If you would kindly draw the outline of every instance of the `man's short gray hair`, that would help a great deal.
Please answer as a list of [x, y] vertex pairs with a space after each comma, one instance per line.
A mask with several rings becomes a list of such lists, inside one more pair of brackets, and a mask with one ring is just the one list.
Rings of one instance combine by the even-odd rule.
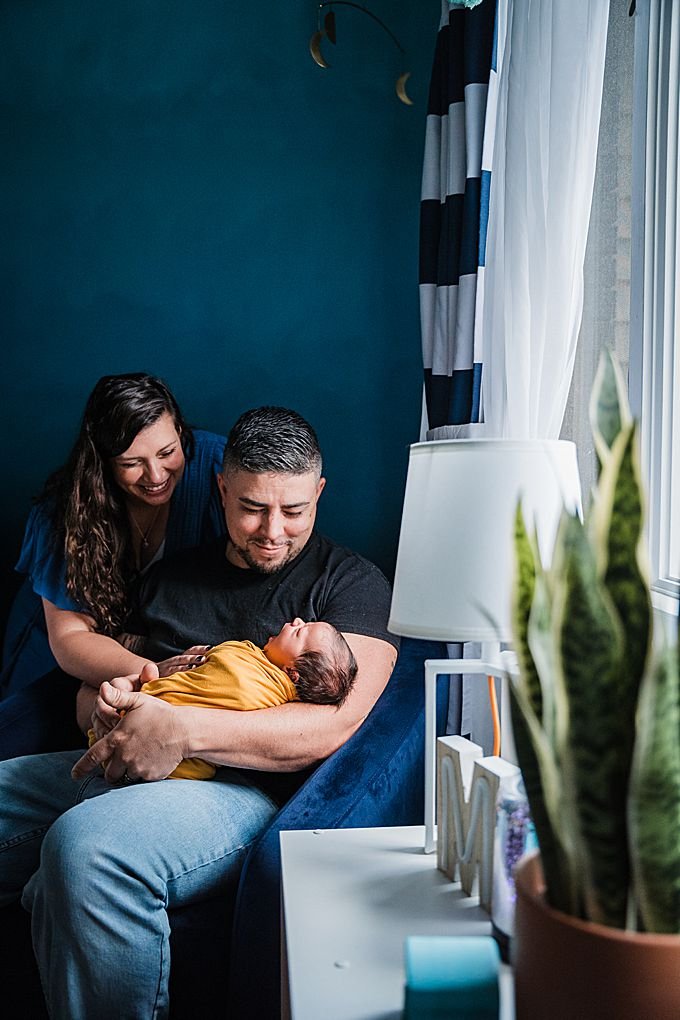
[[322, 458], [317, 436], [311, 425], [295, 411], [281, 407], [264, 406], [244, 412], [232, 427], [226, 444], [222, 470], [224, 475], [240, 470], [259, 474], [268, 472], [298, 474], [313, 472], [320, 478], [322, 466]]

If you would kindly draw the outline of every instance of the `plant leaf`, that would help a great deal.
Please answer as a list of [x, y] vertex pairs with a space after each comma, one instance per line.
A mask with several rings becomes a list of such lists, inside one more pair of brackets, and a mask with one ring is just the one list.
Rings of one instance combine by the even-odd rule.
[[578, 534], [582, 526], [580, 520], [565, 509], [562, 512], [553, 550], [553, 564], [550, 571], [541, 571], [537, 573], [534, 602], [530, 621], [529, 642], [539, 675], [543, 697], [543, 726], [557, 755], [564, 742], [568, 724], [569, 708], [554, 623], [555, 609], [555, 592], [559, 590], [560, 580], [574, 540], [574, 534]]
[[[518, 501], [515, 517], [514, 567], [515, 573], [511, 612], [513, 632], [513, 645], [518, 659], [519, 677], [510, 681], [513, 737], [541, 853], [549, 904], [564, 911], [573, 910], [577, 903], [568, 863], [568, 856], [557, 834], [561, 827], [559, 784], [553, 750], [540, 725], [544, 713], [541, 683], [529, 643], [530, 616], [533, 630], [550, 629], [550, 612], [546, 602], [548, 594], [535, 536], [532, 543], [526, 528], [521, 506]], [[539, 594], [536, 602], [537, 574]], [[550, 807], [546, 803], [546, 790]]]
[[554, 757], [526, 696], [515, 679], [511, 678], [509, 683], [511, 695], [511, 716], [514, 742], [540, 850], [546, 888], [546, 896], [550, 906], [571, 914], [578, 913], [577, 883], [571, 869], [571, 856], [562, 841], [564, 830], [560, 813], [561, 803], [559, 773]]
[[643, 499], [637, 448], [637, 425], [631, 422], [617, 435], [600, 476], [597, 501], [593, 505], [592, 538], [597, 552], [599, 576], [603, 579], [623, 626], [624, 652], [619, 688], [621, 729], [620, 739], [627, 744], [632, 754], [637, 698], [650, 649], [652, 608], [649, 592], [649, 579], [643, 542]]
[[512, 591], [511, 618], [513, 635], [513, 647], [517, 656], [521, 680], [533, 711], [539, 720], [542, 716], [542, 697], [539, 678], [528, 643], [529, 618], [534, 597], [536, 573], [540, 563], [535, 544], [531, 543], [526, 527], [520, 501], [518, 501], [515, 514], [514, 545], [514, 581]]
[[609, 350], [603, 350], [600, 356], [591, 394], [589, 409], [590, 424], [600, 466], [606, 462], [609, 451], [622, 428], [630, 423], [631, 419], [627, 396], [626, 384], [617, 361]]
[[633, 871], [635, 899], [646, 931], [661, 933], [680, 933], [680, 765], [680, 680], [678, 670], [677, 649], [664, 649], [658, 660], [645, 676], [641, 689], [636, 742], [630, 788], [629, 815], [631, 858]]
[[608, 593], [597, 577], [596, 559], [578, 517], [567, 520], [568, 533], [563, 542], [554, 599], [554, 627], [569, 714], [563, 734], [558, 734], [558, 755], [565, 792], [565, 814], [575, 822], [574, 842], [578, 871], [583, 881], [583, 896], [587, 918], [614, 927], [625, 927], [629, 882], [626, 830], [626, 796], [630, 756], [620, 739], [618, 692], [623, 645], [621, 626]]

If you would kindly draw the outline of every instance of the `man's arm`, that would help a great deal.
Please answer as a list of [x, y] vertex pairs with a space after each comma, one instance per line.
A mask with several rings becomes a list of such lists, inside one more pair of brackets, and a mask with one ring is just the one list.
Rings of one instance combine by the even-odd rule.
[[197, 712], [196, 720], [187, 721], [187, 737], [192, 750], [184, 757], [197, 756], [219, 765], [227, 765], [271, 771], [297, 771], [320, 762], [340, 747], [358, 728], [371, 710], [388, 681], [396, 661], [396, 649], [386, 641], [353, 634], [344, 634], [354, 654], [359, 668], [354, 686], [344, 705], [339, 708], [291, 702], [277, 708], [228, 714], [227, 719], [207, 718], [203, 709], [187, 709], [186, 713]]
[[101, 697], [114, 709], [125, 709], [125, 716], [109, 734], [94, 745], [74, 767], [74, 777], [79, 778], [108, 760], [107, 779], [116, 783], [126, 771], [134, 779], [154, 780], [165, 778], [183, 758], [196, 756], [216, 764], [270, 771], [296, 771], [318, 763], [336, 750], [356, 731], [384, 689], [396, 661], [396, 649], [386, 641], [354, 634], [344, 634], [355, 655], [359, 669], [353, 690], [344, 705], [338, 708], [292, 702], [276, 708], [242, 712], [188, 707], [177, 707], [147, 695], [118, 691], [106, 685]]

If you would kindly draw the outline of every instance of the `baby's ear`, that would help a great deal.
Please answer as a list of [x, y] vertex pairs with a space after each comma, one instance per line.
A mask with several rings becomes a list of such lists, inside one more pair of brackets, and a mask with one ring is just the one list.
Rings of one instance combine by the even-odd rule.
[[297, 683], [299, 679], [299, 672], [294, 667], [290, 666], [285, 666], [284, 671], [289, 677], [293, 683]]

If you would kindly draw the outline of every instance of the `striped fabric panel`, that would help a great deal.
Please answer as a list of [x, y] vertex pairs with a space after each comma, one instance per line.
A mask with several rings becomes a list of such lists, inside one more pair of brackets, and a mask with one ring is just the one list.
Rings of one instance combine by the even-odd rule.
[[443, 1], [429, 96], [421, 197], [420, 263], [421, 324], [427, 415], [430, 428], [476, 420], [479, 413], [479, 386], [482, 365], [475, 363], [475, 308], [478, 303], [477, 282], [480, 253], [480, 208], [488, 208], [488, 189], [484, 196], [482, 171], [484, 127], [487, 114], [487, 96], [493, 48], [496, 0], [486, 0], [471, 10], [451, 8]]
[[481, 383], [483, 358], [482, 339], [482, 331], [486, 260], [486, 247], [488, 227], [492, 167], [494, 158], [494, 145], [497, 114], [499, 76], [499, 54], [504, 51], [507, 17], [507, 0], [497, 0], [490, 73], [487, 99], [482, 157], [479, 238], [479, 260], [475, 315], [474, 342], [474, 358], [475, 374], [473, 398], [472, 402], [473, 408], [471, 421], [480, 422], [484, 420], [484, 409], [481, 405]]

